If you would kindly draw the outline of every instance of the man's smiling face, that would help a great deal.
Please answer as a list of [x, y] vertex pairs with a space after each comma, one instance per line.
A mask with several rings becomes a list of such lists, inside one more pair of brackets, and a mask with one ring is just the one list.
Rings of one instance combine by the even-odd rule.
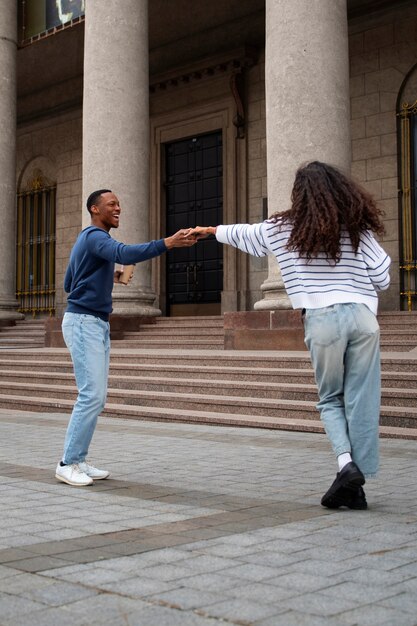
[[95, 204], [91, 208], [91, 212], [93, 219], [95, 225], [102, 228], [108, 232], [111, 228], [118, 228], [121, 209], [117, 196], [111, 192], [104, 192], [99, 198]]

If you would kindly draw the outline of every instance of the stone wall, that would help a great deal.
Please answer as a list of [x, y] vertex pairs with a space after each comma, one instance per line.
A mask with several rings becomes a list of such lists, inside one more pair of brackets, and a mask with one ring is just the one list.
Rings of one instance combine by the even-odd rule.
[[[264, 210], [268, 209], [265, 203], [267, 199], [267, 173], [266, 150], [265, 79], [265, 58], [263, 53], [257, 65], [248, 72], [247, 97], [247, 137], [248, 147], [247, 151], [248, 159], [247, 177], [248, 209], [248, 221], [252, 223], [264, 220]], [[248, 259], [248, 284], [249, 290], [247, 302], [247, 310], [253, 310], [254, 303], [262, 299], [261, 285], [267, 277], [268, 269], [268, 262], [266, 257], [259, 258], [251, 256]]]
[[398, 182], [397, 160], [398, 156], [396, 104], [399, 91], [406, 75], [417, 61], [417, 7], [403, 8], [396, 12], [387, 12], [376, 17], [361, 18], [350, 22], [351, 102], [352, 156], [352, 173], [374, 196], [378, 201], [385, 214], [384, 220], [387, 232], [382, 243], [393, 260], [391, 275], [392, 281], [390, 289], [381, 295], [381, 309], [394, 310], [399, 308], [399, 276], [398, 261], [399, 257]]
[[56, 314], [61, 315], [66, 300], [63, 290], [63, 278], [71, 248], [81, 228], [82, 205], [81, 190], [81, 168], [82, 154], [81, 150], [82, 132], [81, 110], [73, 112], [31, 123], [27, 123], [19, 126], [17, 134], [17, 179], [19, 183], [19, 190], [23, 188], [25, 179], [30, 179], [33, 169], [40, 169], [50, 182], [57, 184], [56, 201]]

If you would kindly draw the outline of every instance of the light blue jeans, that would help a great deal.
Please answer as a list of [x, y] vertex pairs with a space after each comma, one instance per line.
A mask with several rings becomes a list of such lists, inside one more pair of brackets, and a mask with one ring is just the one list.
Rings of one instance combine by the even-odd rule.
[[365, 304], [348, 303], [316, 309], [307, 309], [304, 318], [305, 342], [310, 352], [319, 394], [318, 408], [328, 437], [337, 456], [345, 452], [350, 452], [353, 460], [367, 477], [375, 476], [379, 465], [379, 422], [381, 389], [379, 331], [379, 326], [376, 317]]
[[68, 464], [83, 462], [86, 458], [91, 440], [93, 436], [99, 414], [103, 409], [106, 402], [110, 352], [110, 334], [109, 323], [91, 315], [66, 312], [62, 324], [62, 331], [65, 342], [71, 354], [78, 391], [78, 396], [74, 406], [67, 430], [64, 444], [63, 463]]

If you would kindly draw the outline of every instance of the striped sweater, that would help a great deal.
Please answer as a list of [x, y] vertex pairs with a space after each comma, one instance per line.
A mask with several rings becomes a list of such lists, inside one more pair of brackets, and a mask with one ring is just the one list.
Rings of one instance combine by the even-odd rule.
[[389, 270], [391, 260], [370, 231], [366, 231], [361, 235], [358, 253], [354, 253], [348, 233], [342, 234], [340, 261], [336, 264], [329, 262], [323, 254], [309, 261], [294, 252], [287, 250], [286, 246], [292, 229], [291, 225], [267, 220], [261, 223], [251, 225], [247, 224], [222, 225], [217, 227], [216, 238], [219, 242], [229, 244], [243, 251], [258, 257], [273, 254], [279, 263], [285, 287], [294, 309], [311, 308], [319, 308], [341, 303], [363, 303], [376, 314], [378, 305], [377, 291], [387, 289], [390, 283]]

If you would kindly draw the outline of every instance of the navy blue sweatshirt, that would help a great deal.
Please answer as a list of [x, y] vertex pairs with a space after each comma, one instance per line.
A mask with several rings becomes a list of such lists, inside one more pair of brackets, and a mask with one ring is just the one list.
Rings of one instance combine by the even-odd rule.
[[64, 281], [64, 288], [68, 295], [67, 312], [90, 314], [107, 321], [112, 310], [112, 292], [114, 281], [114, 263], [125, 265], [138, 263], [160, 255], [167, 250], [163, 239], [143, 244], [128, 245], [115, 241], [106, 230], [93, 226], [89, 226], [80, 233], [72, 249]]

